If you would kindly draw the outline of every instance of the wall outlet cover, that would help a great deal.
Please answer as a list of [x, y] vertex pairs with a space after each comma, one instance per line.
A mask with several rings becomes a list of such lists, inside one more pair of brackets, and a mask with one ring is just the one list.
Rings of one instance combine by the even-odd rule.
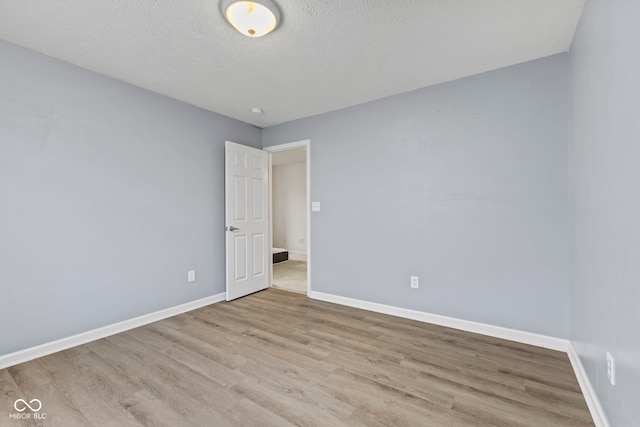
[[612, 355], [608, 352], [606, 353], [607, 369], [607, 377], [611, 385], [615, 385], [616, 384], [615, 371], [615, 361]]
[[419, 277], [417, 276], [411, 276], [410, 283], [411, 288], [417, 289], [418, 287], [419, 289]]

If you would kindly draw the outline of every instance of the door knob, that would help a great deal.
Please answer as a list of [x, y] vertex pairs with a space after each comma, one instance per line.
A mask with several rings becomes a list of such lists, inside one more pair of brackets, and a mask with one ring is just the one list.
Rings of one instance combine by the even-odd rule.
[[233, 226], [229, 226], [225, 228], [227, 232], [228, 231], [233, 231], [231, 232], [236, 231], [240, 229]]

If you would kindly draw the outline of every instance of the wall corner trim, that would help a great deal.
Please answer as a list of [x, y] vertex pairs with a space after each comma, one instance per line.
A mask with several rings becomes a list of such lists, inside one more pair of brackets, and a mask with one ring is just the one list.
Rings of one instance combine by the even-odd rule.
[[465, 320], [408, 309], [328, 294], [313, 291], [308, 295], [311, 298], [343, 305], [414, 320], [494, 337], [564, 352], [568, 350], [569, 340], [544, 335]]
[[596, 427], [610, 427], [610, 426], [601, 405], [589, 379], [579, 356], [573, 344], [570, 341], [567, 351], [568, 356], [571, 363], [586, 402]]
[[140, 316], [57, 340], [15, 352], [0, 356], [0, 369], [2, 369], [61, 351], [135, 328], [196, 309], [225, 300], [227, 295], [223, 292], [215, 295], [196, 300]]

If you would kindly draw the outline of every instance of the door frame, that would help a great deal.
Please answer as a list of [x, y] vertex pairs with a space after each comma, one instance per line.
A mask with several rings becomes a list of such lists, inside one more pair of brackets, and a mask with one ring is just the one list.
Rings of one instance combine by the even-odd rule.
[[[286, 151], [301, 148], [306, 148], [306, 200], [307, 198], [306, 211], [307, 215], [306, 222], [306, 235], [307, 271], [307, 297], [311, 294], [312, 287], [311, 286], [311, 220], [310, 173], [310, 149], [311, 143], [310, 139], [303, 140], [265, 147], [261, 148], [265, 151], [269, 153], [269, 163], [268, 167], [269, 183], [268, 187], [269, 195], [269, 224], [268, 224], [270, 248], [273, 248], [273, 205], [272, 201], [273, 191], [272, 166], [272, 158], [271, 154], [275, 152]], [[273, 280], [273, 262], [271, 258], [269, 273], [269, 286], [272, 286]]]

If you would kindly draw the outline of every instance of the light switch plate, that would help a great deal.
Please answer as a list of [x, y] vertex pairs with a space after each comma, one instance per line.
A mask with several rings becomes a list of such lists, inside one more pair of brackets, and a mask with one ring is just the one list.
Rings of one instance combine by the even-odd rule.
[[312, 202], [312, 211], [316, 212], [320, 211], [320, 202]]

